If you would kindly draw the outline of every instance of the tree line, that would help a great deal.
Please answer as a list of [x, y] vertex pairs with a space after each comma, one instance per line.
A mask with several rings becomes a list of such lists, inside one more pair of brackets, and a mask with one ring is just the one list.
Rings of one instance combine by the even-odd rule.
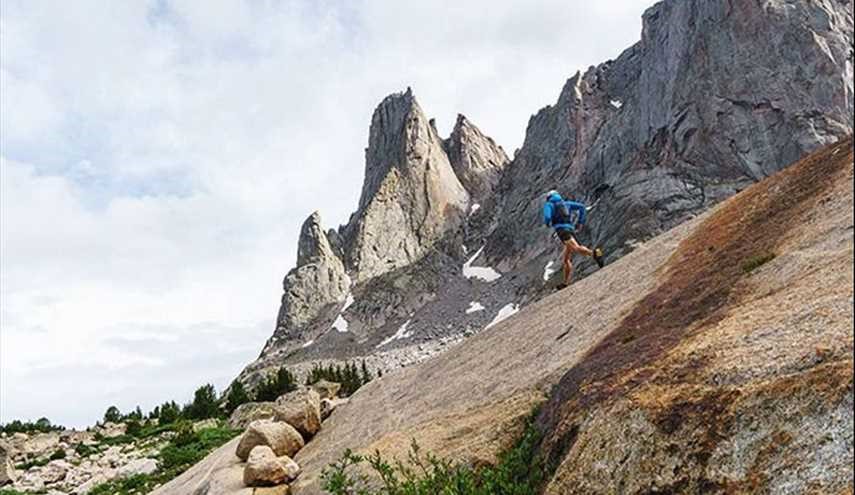
[[[138, 405], [132, 412], [122, 413], [117, 406], [109, 406], [103, 417], [103, 422], [117, 423], [122, 422], [129, 423], [129, 429], [146, 420], [157, 420], [158, 424], [165, 425], [181, 420], [223, 419], [227, 417], [243, 403], [273, 401], [279, 397], [298, 388], [298, 381], [294, 374], [283, 365], [250, 390], [241, 382], [236, 379], [221, 396], [212, 384], [201, 385], [194, 393], [193, 400], [183, 405], [173, 401], [167, 401], [145, 414]], [[375, 378], [363, 360], [360, 366], [350, 363], [322, 366], [316, 364], [307, 375], [304, 385], [312, 385], [321, 380], [327, 380], [341, 384], [340, 396], [348, 397], [363, 385]], [[382, 372], [378, 370], [378, 376], [382, 376]]]

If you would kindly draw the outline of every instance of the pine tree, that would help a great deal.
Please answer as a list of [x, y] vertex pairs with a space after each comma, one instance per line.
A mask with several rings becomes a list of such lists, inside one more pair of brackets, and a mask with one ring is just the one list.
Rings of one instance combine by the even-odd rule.
[[160, 406], [159, 419], [159, 424], [162, 425], [172, 424], [180, 418], [180, 407], [173, 401], [169, 401], [171, 402], [166, 402]]
[[193, 401], [185, 408], [185, 416], [189, 419], [193, 419], [198, 420], [211, 418], [219, 416], [220, 411], [218, 405], [216, 391], [213, 385], [207, 384], [195, 390]]
[[236, 380], [232, 383], [226, 398], [225, 405], [226, 413], [229, 415], [242, 404], [250, 402], [250, 398], [243, 385], [240, 381]]
[[122, 415], [119, 409], [115, 406], [110, 406], [106, 411], [104, 415], [104, 422], [117, 423], [122, 420]]

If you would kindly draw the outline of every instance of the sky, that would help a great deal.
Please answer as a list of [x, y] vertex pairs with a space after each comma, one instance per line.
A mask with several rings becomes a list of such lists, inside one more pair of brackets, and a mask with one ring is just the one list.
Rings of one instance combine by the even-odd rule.
[[274, 328], [284, 274], [294, 265], [299, 224], [316, 209], [328, 228], [345, 222], [358, 203], [371, 113], [384, 96], [411, 87], [424, 110], [446, 136], [461, 112], [511, 153], [521, 145], [529, 116], [556, 100], [564, 82], [577, 71], [616, 57], [640, 38], [642, 12], [654, 2], [646, 0], [432, 1], [125, 1], [121, 2], [2, 0], [0, 12], [0, 422], [48, 417], [57, 424], [81, 427], [94, 423], [110, 405], [148, 410], [166, 400], [188, 401], [196, 387], [211, 382], [221, 391], [259, 352]]

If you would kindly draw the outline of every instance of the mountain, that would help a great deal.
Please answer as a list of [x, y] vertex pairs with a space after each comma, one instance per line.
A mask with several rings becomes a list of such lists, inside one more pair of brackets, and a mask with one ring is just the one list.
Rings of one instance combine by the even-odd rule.
[[[572, 286], [530, 304], [514, 315], [433, 358], [371, 381], [335, 410], [318, 433], [294, 458], [304, 470], [290, 488], [295, 495], [321, 494], [320, 473], [347, 449], [403, 459], [412, 439], [426, 452], [474, 466], [496, 462], [497, 454], [515, 442], [531, 414], [541, 439], [537, 449], [555, 469], [546, 476], [546, 495], [601, 493], [850, 493], [853, 488], [853, 272], [855, 268], [853, 140], [851, 136], [818, 151], [692, 219], [644, 243], [629, 254]], [[158, 491], [162, 495], [185, 493], [192, 486], [196, 494], [252, 493], [238, 482], [228, 486], [229, 473], [242, 470], [234, 453], [236, 440]]]
[[[503, 149], [464, 116], [459, 116], [450, 137], [442, 139], [410, 90], [384, 98], [372, 116], [366, 158], [365, 176], [358, 208], [346, 225], [324, 232], [318, 214], [310, 216], [300, 234], [298, 264], [286, 277], [276, 329], [256, 360], [238, 377], [250, 387], [284, 364], [301, 374], [315, 363], [361, 359], [372, 369], [393, 370], [434, 356], [553, 291], [560, 248], [539, 222], [545, 192], [555, 188], [592, 206], [588, 227], [579, 237], [584, 244], [604, 246], [609, 263], [631, 253], [639, 243], [684, 222], [814, 150], [850, 134], [853, 127], [853, 1], [832, 0], [808, 2], [730, 0], [664, 0], [644, 12], [641, 40], [614, 59], [572, 76], [564, 85], [556, 103], [537, 112], [529, 121], [523, 145], [509, 161]], [[584, 277], [594, 270], [591, 262], [579, 260], [577, 273]]]

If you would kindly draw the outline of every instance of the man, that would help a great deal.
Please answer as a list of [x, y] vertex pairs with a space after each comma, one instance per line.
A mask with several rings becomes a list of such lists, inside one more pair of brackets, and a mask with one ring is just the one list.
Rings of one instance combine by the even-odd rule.
[[586, 209], [583, 204], [572, 201], [565, 201], [558, 192], [553, 190], [548, 193], [546, 202], [543, 208], [543, 218], [545, 225], [554, 229], [555, 234], [564, 246], [563, 259], [563, 283], [557, 287], [561, 289], [569, 285], [573, 274], [572, 255], [576, 253], [593, 258], [601, 269], [604, 265], [602, 249], [597, 248], [592, 250], [580, 244], [574, 235], [583, 229], [586, 221]]

